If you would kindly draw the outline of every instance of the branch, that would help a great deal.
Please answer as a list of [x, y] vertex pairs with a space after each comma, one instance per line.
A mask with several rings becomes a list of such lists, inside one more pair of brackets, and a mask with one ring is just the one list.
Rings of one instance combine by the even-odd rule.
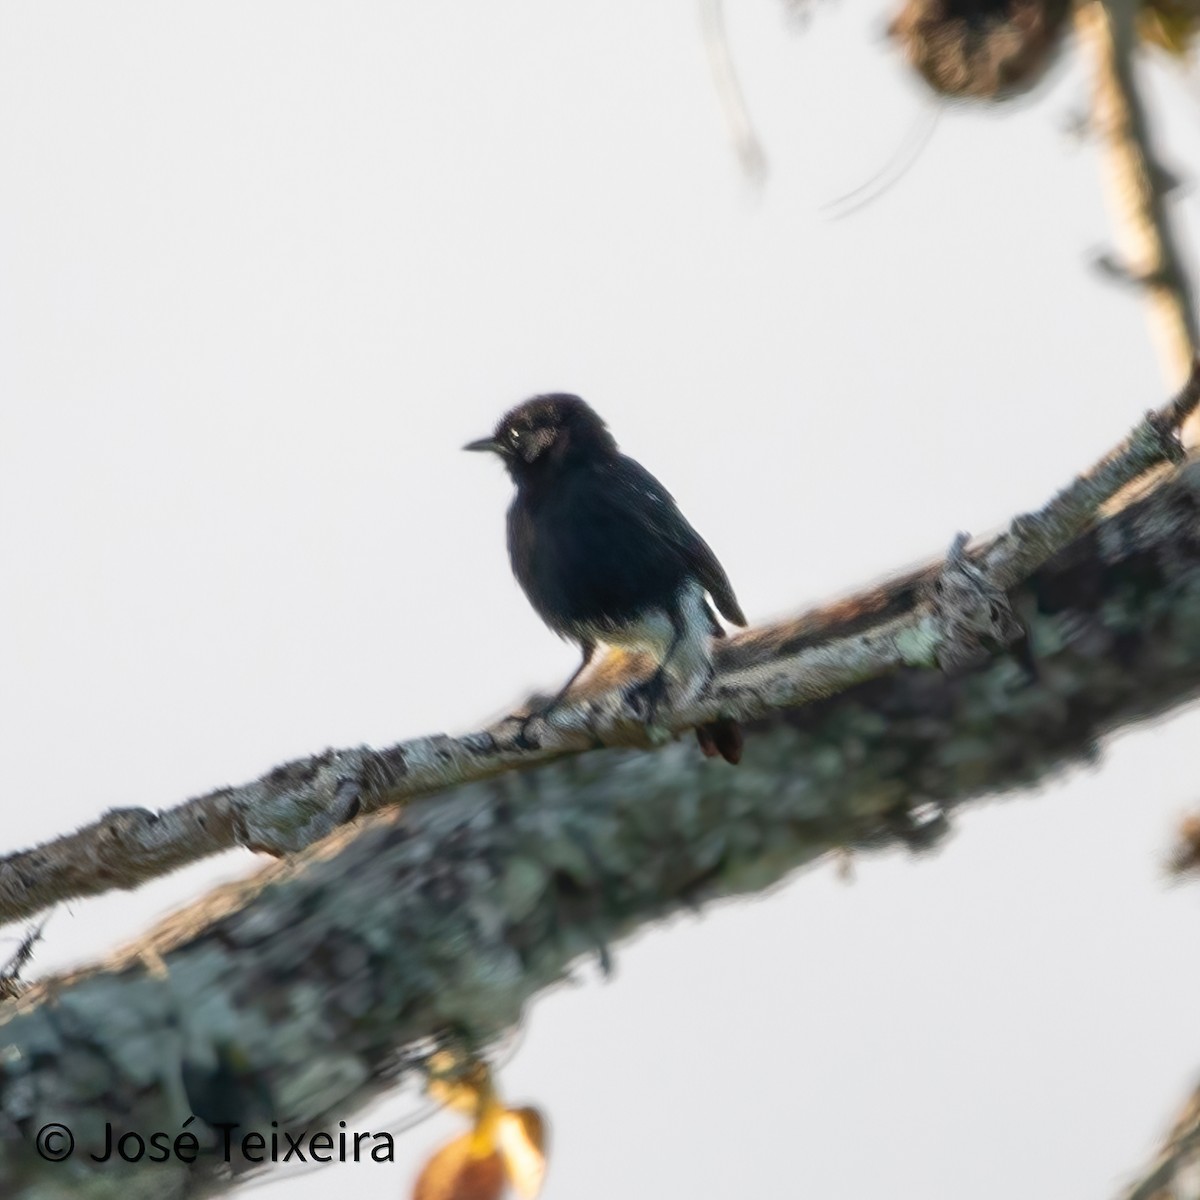
[[1189, 1096], [1171, 1130], [1166, 1136], [1154, 1162], [1138, 1180], [1122, 1193], [1122, 1200], [1195, 1200], [1200, 1194], [1200, 1087]]
[[[0, 1066], [0, 1194], [24, 1200], [193, 1197], [218, 1185], [227, 1166], [207, 1155], [194, 1165], [95, 1165], [82, 1151], [102, 1144], [106, 1120], [126, 1129], [176, 1131], [187, 1117], [240, 1120], [245, 1128], [334, 1124], [393, 1083], [448, 1032], [476, 1046], [519, 1020], [524, 1003], [592, 952], [606, 964], [610, 944], [647, 923], [716, 898], [759, 890], [835, 848], [930, 844], [946, 831], [952, 810], [968, 798], [1045, 779], [1068, 764], [1094, 761], [1097, 743], [1108, 731], [1173, 708], [1200, 689], [1200, 462], [1192, 462], [1145, 497], [1086, 532], [1008, 594], [1012, 610], [1027, 630], [1039, 679], [1032, 685], [1007, 655], [957, 675], [901, 666], [824, 700], [770, 713], [754, 727], [746, 758], [737, 770], [715, 769], [686, 744], [653, 754], [616, 750], [570, 757], [458, 787], [448, 794], [389, 809], [176, 914], [110, 962], [39, 983], [7, 1006]], [[819, 630], [834, 622], [860, 648], [871, 630], [927, 605], [923, 619], [939, 625], [930, 593], [940, 572], [926, 569], [865, 598], [862, 613], [821, 613], [731, 646], [721, 679], [753, 672], [741, 660], [761, 655], [772, 680], [780, 660], [803, 660]], [[51, 1120], [68, 1124], [82, 1149], [69, 1162], [43, 1163], [30, 1146], [34, 1133]], [[1080, 487], [1107, 491], [1092, 475], [1039, 515], [1072, 524]], [[576, 722], [588, 715], [589, 700], [570, 709]], [[547, 740], [577, 735], [556, 725]]]
[[746, 177], [753, 182], [762, 183], [767, 171], [766, 154], [756, 133], [733, 60], [725, 24], [722, 0], [699, 0], [699, 10], [704, 42], [715, 89], [735, 152]]
[[959, 537], [946, 560], [885, 587], [850, 597], [834, 607], [746, 633], [717, 645], [714, 685], [686, 709], [667, 714], [668, 728], [648, 731], [626, 701], [627, 685], [645, 667], [634, 658], [604, 665], [572, 693], [574, 703], [557, 711], [535, 747], [522, 740], [512, 719], [468, 735], [423, 737], [377, 751], [361, 745], [288, 763], [242, 787], [219, 789], [169, 810], [116, 809], [75, 833], [0, 859], [0, 923], [29, 916], [58, 901], [132, 887], [193, 861], [238, 846], [280, 855], [300, 850], [360, 815], [512, 769], [606, 746], [639, 746], [723, 717], [754, 718], [830, 695], [904, 665], [966, 667], [1021, 635], [1005, 593], [1085, 529], [1108, 500], [1147, 470], [1183, 455], [1174, 432], [1200, 402], [1200, 361], [1182, 392], [1162, 410], [1148, 414], [1124, 443], [1037, 512], [1020, 517], [975, 555], [967, 554], [965, 536]]
[[[1135, 0], [1088, 0], [1076, 9], [1076, 27], [1079, 38], [1090, 51], [1094, 66], [1094, 101], [1091, 121], [1104, 144], [1110, 206], [1117, 227], [1125, 274], [1145, 289], [1151, 326], [1167, 386], [1174, 387], [1187, 375], [1200, 338], [1194, 293], [1180, 247], [1167, 212], [1168, 173], [1155, 154], [1145, 109], [1138, 88], [1134, 62], [1137, 7]], [[1184, 432], [1184, 440], [1191, 445], [1200, 440], [1200, 430], [1193, 421]]]

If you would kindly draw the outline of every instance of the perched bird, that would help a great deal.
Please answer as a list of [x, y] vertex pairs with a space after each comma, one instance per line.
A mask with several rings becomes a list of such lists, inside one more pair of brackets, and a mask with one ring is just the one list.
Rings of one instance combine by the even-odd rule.
[[[670, 494], [643, 466], [621, 452], [602, 418], [579, 397], [565, 393], [537, 396], [506, 413], [491, 436], [469, 443], [464, 449], [497, 453], [517, 486], [507, 517], [508, 551], [515, 576], [536, 611], [554, 632], [579, 644], [583, 662], [540, 716], [552, 710], [591, 661], [598, 645], [648, 652], [657, 664], [654, 674], [638, 688], [647, 721], [651, 723], [671, 681], [675, 703], [687, 703], [707, 684], [712, 672], [711, 638], [725, 636], [705, 594], [727, 620], [740, 626], [747, 623], [726, 574], [710, 548], [682, 515]], [[736, 722], [725, 720], [697, 730], [703, 752], [737, 761], [742, 743]]]

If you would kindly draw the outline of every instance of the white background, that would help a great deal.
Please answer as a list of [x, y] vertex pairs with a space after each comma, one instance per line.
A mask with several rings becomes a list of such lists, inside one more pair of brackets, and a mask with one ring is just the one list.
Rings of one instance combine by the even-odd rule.
[[[722, 559], [754, 621], [861, 584], [1039, 502], [1165, 396], [1136, 296], [1100, 282], [1086, 260], [1110, 243], [1095, 152], [1063, 132], [1087, 99], [1086, 74], [1070, 56], [1032, 105], [943, 114], [927, 152], [894, 190], [847, 220], [831, 221], [821, 206], [874, 175], [928, 109], [883, 42], [881, 7], [820, 5], [802, 32], [773, 0], [730, 2], [731, 44], [773, 168], [761, 192], [740, 178], [721, 125], [693, 4], [349, 2], [0, 2], [0, 751], [7, 849], [67, 832], [113, 805], [164, 806], [324, 747], [468, 728], [571, 669], [575, 652], [543, 629], [510, 578], [502, 540], [508, 483], [496, 464], [459, 453], [511, 404], [542, 389], [580, 391], [667, 486]], [[507, 1095], [543, 1105], [554, 1125], [548, 1200], [692, 1196], [1109, 1197], [1145, 1157], [1200, 1065], [1198, 892], [1165, 887], [1159, 867], [1177, 816], [1195, 801], [1196, 711], [1113, 740], [1099, 765], [1028, 796], [976, 808], [934, 859], [860, 858], [852, 886], [823, 866], [759, 901], [724, 905], [618, 948], [616, 978], [544, 996], [501, 1080]], [[41, 971], [100, 956], [167, 909], [256, 864], [238, 852], [140, 890], [59, 907], [36, 960]], [[403, 1196], [422, 1156], [458, 1126], [445, 1114], [404, 1134], [397, 1167], [337, 1168], [267, 1185], [263, 1195], [314, 1197], [350, 1180], [363, 1198]], [[1164, 70], [1153, 89], [1175, 165], [1197, 162], [1200, 107], [1189, 82]], [[1198, 246], [1195, 195], [1183, 195], [1187, 245]]]

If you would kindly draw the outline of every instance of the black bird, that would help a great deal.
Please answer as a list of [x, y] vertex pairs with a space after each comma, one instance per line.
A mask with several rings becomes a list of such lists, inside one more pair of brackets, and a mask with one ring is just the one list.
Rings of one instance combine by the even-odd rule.
[[[693, 699], [712, 675], [711, 639], [725, 634], [704, 595], [710, 596], [723, 617], [740, 626], [747, 624], [726, 574], [710, 548], [683, 516], [668, 491], [641, 464], [621, 453], [603, 420], [579, 397], [567, 394], [539, 395], [506, 413], [490, 437], [471, 442], [463, 449], [498, 453], [517, 488], [507, 515], [508, 551], [515, 576], [534, 608], [553, 631], [579, 644], [583, 662], [540, 715], [551, 712], [590, 662], [598, 644], [649, 652], [658, 664], [655, 674], [639, 688], [650, 723], [671, 679], [677, 686], [676, 703]], [[723, 721], [696, 731], [706, 755], [721, 753], [732, 762], [740, 755], [740, 731], [734, 721]]]

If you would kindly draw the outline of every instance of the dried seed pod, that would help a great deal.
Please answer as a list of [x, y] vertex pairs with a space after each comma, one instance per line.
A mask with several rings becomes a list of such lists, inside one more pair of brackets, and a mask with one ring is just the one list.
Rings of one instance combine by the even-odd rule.
[[498, 1150], [478, 1147], [474, 1132], [460, 1136], [442, 1147], [426, 1164], [413, 1189], [413, 1200], [500, 1200], [508, 1181], [503, 1158]]
[[1071, 0], [906, 0], [887, 30], [909, 62], [935, 91], [947, 97], [1001, 101], [1029, 91], [1042, 79], [1062, 44], [1071, 13]]

